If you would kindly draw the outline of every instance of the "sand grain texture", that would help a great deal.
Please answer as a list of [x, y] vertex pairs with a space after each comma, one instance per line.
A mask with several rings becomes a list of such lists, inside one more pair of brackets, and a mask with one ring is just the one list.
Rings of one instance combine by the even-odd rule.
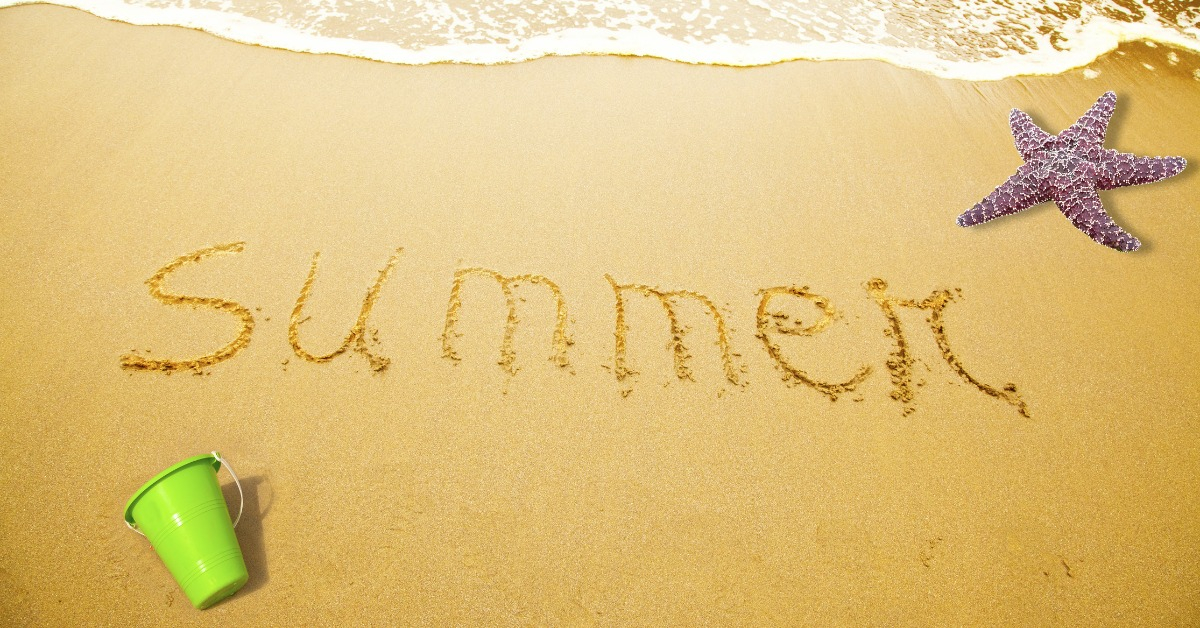
[[[941, 80], [874, 62], [799, 63], [740, 70], [608, 57], [552, 59], [501, 67], [405, 67], [251, 47], [176, 28], [123, 26], [60, 7], [26, 6], [0, 10], [0, 231], [0, 623], [44, 625], [358, 624], [473, 625], [1185, 625], [1200, 622], [1200, 361], [1200, 329], [1193, 291], [1200, 269], [1200, 179], [1192, 169], [1164, 183], [1103, 193], [1105, 207], [1146, 245], [1125, 256], [1090, 242], [1049, 204], [966, 231], [953, 222], [1019, 165], [1006, 126], [1015, 106], [1055, 133], [1109, 88], [1121, 97], [1108, 146], [1139, 154], [1179, 154], [1200, 162], [1196, 56], [1130, 44], [1082, 72], [977, 84]], [[122, 506], [143, 481], [175, 461], [218, 448], [244, 477], [248, 509], [239, 533], [252, 575], [244, 591], [202, 614], [190, 607], [147, 543], [121, 525]], [[866, 285], [876, 277], [898, 303], [954, 294], [937, 312], [894, 306], [905, 336], [906, 403], [892, 398], [893, 327]], [[244, 249], [175, 267], [163, 290], [236, 304], [241, 310], [167, 306], [151, 297], [145, 282], [172, 260], [231, 242]], [[228, 359], [171, 374], [121, 369], [124, 354], [162, 361], [209, 355], [239, 338], [234, 311], [253, 316], [250, 340]], [[843, 382], [871, 368], [836, 400], [801, 380], [791, 387], [759, 337], [761, 292], [776, 288], [765, 322], [774, 354], [815, 382]], [[606, 278], [655, 290], [624, 290], [626, 379], [614, 372], [614, 287]], [[970, 384], [956, 367], [1003, 397], [1013, 381], [1030, 415]], [[495, 277], [537, 277], [547, 285], [501, 289]], [[294, 321], [290, 319], [318, 252], [321, 264]], [[930, 327], [941, 326], [957, 362], [949, 364]], [[451, 296], [457, 272], [481, 270]], [[297, 358], [288, 331], [316, 358]], [[458, 360], [443, 358], [445, 332]]]

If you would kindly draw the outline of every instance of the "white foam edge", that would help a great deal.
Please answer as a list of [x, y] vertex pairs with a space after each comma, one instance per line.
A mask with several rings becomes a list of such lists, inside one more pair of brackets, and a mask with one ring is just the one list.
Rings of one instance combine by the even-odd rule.
[[157, 8], [128, 5], [118, 0], [0, 0], [0, 8], [37, 4], [50, 4], [78, 9], [105, 19], [137, 25], [181, 26], [242, 43], [299, 52], [356, 57], [403, 65], [446, 63], [489, 65], [521, 62], [549, 56], [614, 55], [658, 58], [691, 64], [743, 67], [768, 65], [795, 60], [876, 60], [946, 78], [981, 81], [1002, 79], [1017, 75], [1053, 75], [1086, 65], [1124, 42], [1140, 40], [1157, 41], [1200, 53], [1200, 28], [1195, 39], [1156, 24], [1119, 22], [1098, 16], [1085, 24], [1085, 33], [1074, 33], [1074, 47], [1068, 50], [1041, 49], [999, 58], [965, 61], [945, 60], [925, 50], [843, 42], [787, 42], [752, 40], [745, 43], [703, 43], [678, 41], [646, 27], [612, 30], [594, 27], [574, 28], [530, 38], [514, 46], [499, 44], [450, 44], [411, 50], [392, 43], [319, 36], [237, 14], [206, 9], [171, 7]]

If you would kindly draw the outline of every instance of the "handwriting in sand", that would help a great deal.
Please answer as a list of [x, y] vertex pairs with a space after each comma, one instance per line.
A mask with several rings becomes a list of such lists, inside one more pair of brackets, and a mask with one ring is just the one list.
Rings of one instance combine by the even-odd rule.
[[[829, 300], [806, 287], [780, 286], [760, 290], [756, 316], [756, 335], [786, 383], [806, 386], [833, 400], [856, 389], [872, 373], [871, 365], [862, 365], [844, 381], [823, 381], [785, 357], [774, 336], [811, 337], [823, 331], [840, 316]], [[971, 375], [951, 347], [944, 323], [944, 312], [959, 291], [937, 290], [921, 301], [891, 295], [884, 279], [872, 278], [864, 285], [868, 296], [876, 302], [887, 323], [884, 334], [896, 344], [885, 363], [893, 386], [891, 397], [903, 404], [905, 415], [914, 411], [913, 356], [896, 311], [897, 307], [927, 311], [930, 328], [943, 359], [961, 379], [985, 394], [1014, 406], [1021, 415], [1029, 417], [1029, 408], [1012, 383], [996, 388]], [[675, 376], [682, 380], [695, 380], [688, 361], [693, 357], [685, 341], [688, 327], [682, 322], [676, 306], [682, 298], [698, 303], [713, 323], [725, 378], [731, 384], [744, 386], [747, 367], [739, 363], [724, 316], [711, 298], [695, 290], [663, 288], [641, 283], [619, 283], [610, 274], [603, 275], [614, 294], [615, 325], [612, 373], [622, 384], [637, 374], [628, 361], [627, 295], [634, 294], [657, 300], [663, 308], [671, 333], [667, 346], [673, 355]], [[443, 356], [456, 363], [461, 360], [455, 346], [463, 290], [469, 279], [489, 281], [498, 286], [508, 309], [497, 364], [512, 377], [519, 372], [514, 337], [519, 320], [516, 290], [527, 284], [547, 289], [554, 300], [555, 322], [550, 341], [550, 361], [563, 368], [570, 366], [569, 349], [575, 343], [568, 331], [568, 306], [559, 285], [544, 275], [530, 273], [507, 275], [484, 267], [459, 268], [453, 275], [441, 340]], [[128, 370], [171, 372], [185, 370], [200, 371], [233, 357], [249, 344], [254, 328], [254, 317], [247, 307], [218, 297], [189, 296], [169, 293], [162, 288], [169, 275], [186, 264], [196, 264], [217, 254], [236, 254], [245, 250], [244, 242], [202, 248], [167, 263], [146, 281], [151, 297], [167, 305], [214, 309], [228, 313], [240, 323], [235, 339], [211, 353], [189, 358], [151, 359], [134, 351], [121, 357], [120, 366]], [[291, 315], [287, 338], [296, 357], [311, 363], [324, 363], [350, 351], [361, 354], [375, 373], [387, 369], [392, 360], [373, 351], [369, 343], [380, 333], [368, 326], [371, 311], [400, 258], [402, 249], [395, 249], [366, 292], [358, 317], [339, 346], [328, 353], [316, 354], [302, 347], [299, 328], [305, 323], [304, 308], [314, 289], [320, 253], [315, 253]], [[770, 308], [774, 299], [804, 299], [821, 311], [821, 318], [808, 326]]]

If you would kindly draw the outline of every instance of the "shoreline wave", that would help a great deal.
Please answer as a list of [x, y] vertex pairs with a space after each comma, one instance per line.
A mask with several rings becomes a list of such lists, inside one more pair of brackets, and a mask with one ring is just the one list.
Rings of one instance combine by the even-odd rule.
[[1196, 24], [1185, 28], [1197, 31], [1197, 38], [1147, 21], [1124, 22], [1101, 16], [1092, 17], [1080, 31], [1073, 33], [1070, 48], [1056, 48], [1047, 34], [1033, 50], [977, 59], [948, 59], [931, 50], [905, 46], [845, 41], [783, 41], [761, 40], [703, 42], [680, 40], [648, 27], [635, 25], [617, 29], [592, 26], [567, 28], [523, 39], [517, 44], [467, 42], [408, 48], [398, 43], [313, 34], [288, 25], [266, 22], [237, 13], [203, 8], [131, 5], [118, 0], [0, 0], [0, 8], [43, 4], [72, 8], [109, 20], [142, 26], [175, 26], [196, 30], [236, 42], [312, 54], [329, 54], [403, 65], [459, 64], [490, 65], [518, 63], [551, 56], [609, 55], [656, 58], [689, 64], [735, 67], [763, 66], [800, 60], [875, 60], [949, 79], [988, 81], [1023, 75], [1054, 75], [1084, 66], [1128, 41], [1144, 41], [1170, 45], [1200, 54], [1200, 12]]

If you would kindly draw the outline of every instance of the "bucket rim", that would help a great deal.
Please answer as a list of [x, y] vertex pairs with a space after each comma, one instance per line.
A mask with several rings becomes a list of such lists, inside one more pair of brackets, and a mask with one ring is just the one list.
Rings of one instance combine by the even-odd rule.
[[188, 458], [169, 467], [156, 475], [135, 492], [126, 505], [124, 512], [124, 520], [131, 525], [135, 524], [132, 513], [135, 504], [146, 492], [159, 482], [183, 467], [207, 460], [213, 465], [214, 471], [219, 471], [221, 464], [221, 458], [217, 452], [213, 452]]

